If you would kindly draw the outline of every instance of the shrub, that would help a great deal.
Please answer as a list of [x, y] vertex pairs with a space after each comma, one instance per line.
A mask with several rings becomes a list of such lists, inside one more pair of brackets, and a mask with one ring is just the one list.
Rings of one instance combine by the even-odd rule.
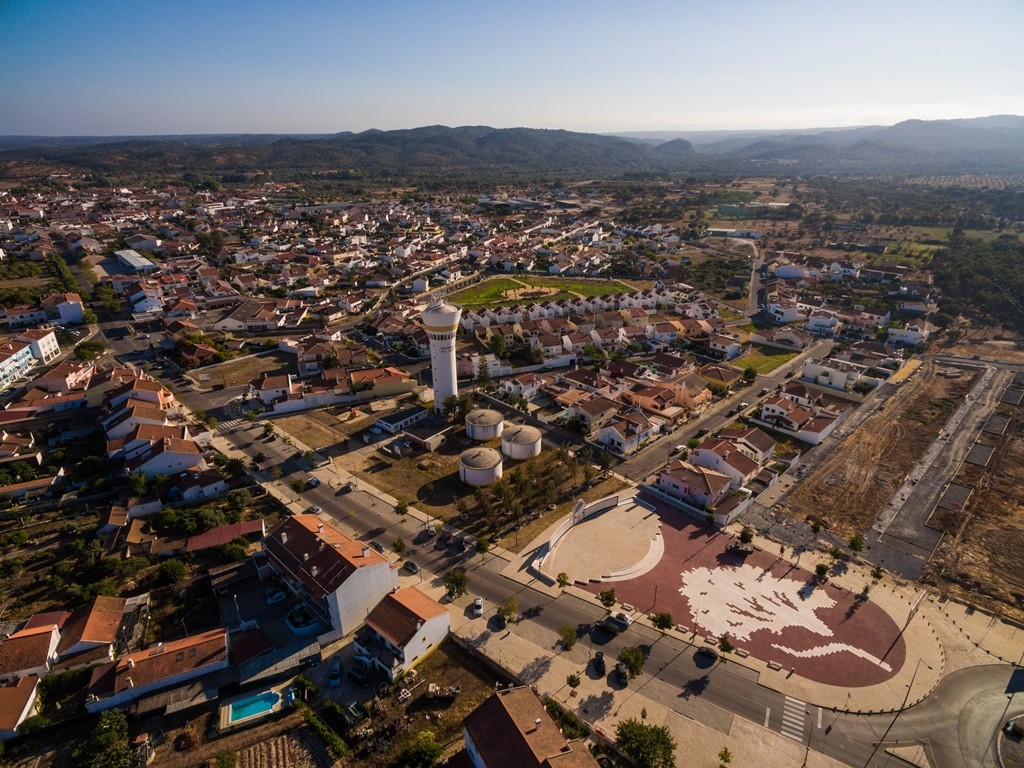
[[348, 750], [347, 749], [344, 742], [333, 729], [332, 729], [308, 707], [304, 707], [302, 714], [304, 719], [327, 746], [334, 755], [339, 758], [346, 756]]

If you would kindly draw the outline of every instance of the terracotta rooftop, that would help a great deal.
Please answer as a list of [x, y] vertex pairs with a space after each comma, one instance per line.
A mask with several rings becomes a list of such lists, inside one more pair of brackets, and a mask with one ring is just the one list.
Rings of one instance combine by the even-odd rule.
[[436, 616], [446, 613], [445, 608], [415, 587], [407, 587], [385, 596], [367, 615], [365, 623], [397, 647], [404, 647], [415, 635], [422, 623]]

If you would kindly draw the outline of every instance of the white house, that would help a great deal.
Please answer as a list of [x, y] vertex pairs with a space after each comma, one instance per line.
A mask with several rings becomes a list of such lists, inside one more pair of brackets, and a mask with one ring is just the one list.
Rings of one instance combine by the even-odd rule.
[[60, 637], [59, 627], [53, 623], [45, 623], [33, 626], [31, 624], [11, 635], [0, 644], [0, 680], [5, 682], [32, 675], [42, 677], [49, 673], [56, 658], [56, 651]]
[[18, 735], [18, 728], [34, 711], [39, 685], [39, 678], [34, 676], [19, 678], [14, 684], [0, 687], [0, 740], [6, 741]]
[[361, 657], [382, 671], [392, 680], [414, 666], [447, 637], [450, 629], [449, 613], [444, 607], [415, 587], [407, 587], [386, 595], [366, 616], [365, 626], [357, 635], [354, 641], [357, 661]]
[[339, 638], [357, 629], [363, 622], [368, 612], [387, 594], [398, 587], [398, 575], [386, 558], [365, 543], [350, 538], [337, 529], [311, 515], [299, 515], [284, 519], [270, 530], [262, 542], [269, 564], [291, 591], [302, 598], [305, 605], [313, 610], [319, 618], [330, 626], [329, 637]]

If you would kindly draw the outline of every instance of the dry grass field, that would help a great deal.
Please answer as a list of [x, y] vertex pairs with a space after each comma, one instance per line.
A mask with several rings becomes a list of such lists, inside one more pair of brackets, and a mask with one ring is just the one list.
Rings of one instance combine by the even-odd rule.
[[820, 520], [825, 527], [844, 538], [867, 529], [931, 442], [936, 438], [955, 406], [969, 390], [976, 376], [965, 375], [958, 379], [948, 379], [936, 374], [937, 366], [929, 362], [890, 398], [884, 410], [874, 413], [799, 485], [786, 499], [783, 508], [789, 515], [802, 520], [812, 518]]
[[193, 370], [189, 376], [198, 381], [204, 381], [198, 377], [205, 375], [210, 377], [207, 384], [222, 384], [226, 387], [239, 386], [259, 377], [264, 373], [283, 374], [295, 371], [295, 357], [283, 352], [275, 351], [257, 356], [251, 356], [228, 362], [219, 366]]
[[984, 468], [965, 464], [955, 481], [976, 489], [967, 509], [967, 515], [949, 520], [947, 534], [927, 568], [924, 580], [949, 595], [1019, 621], [1024, 621], [1024, 571], [1020, 568], [1024, 559], [1024, 429], [1019, 410], [1003, 407], [999, 411], [1012, 416], [1011, 426], [1004, 438], [997, 442], [989, 466]]

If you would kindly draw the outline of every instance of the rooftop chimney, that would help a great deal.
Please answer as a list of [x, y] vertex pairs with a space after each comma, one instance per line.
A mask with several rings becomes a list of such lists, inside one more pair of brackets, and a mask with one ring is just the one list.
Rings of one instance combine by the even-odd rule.
[[535, 718], [534, 725], [535, 723], [535, 731], [540, 731], [541, 729], [542, 722], [541, 718], [537, 717], [539, 718]]
[[304, 553], [303, 556], [303, 562], [308, 561], [309, 557], [309, 555], [308, 553]]
[[369, 552], [369, 547], [365, 545], [362, 548], [362, 557], [367, 557]]
[[281, 543], [286, 545], [287, 541], [287, 532], [282, 532], [281, 535]]
[[315, 566], [312, 566], [310, 570], [311, 576], [316, 577], [318, 574], [318, 567], [314, 565]]

